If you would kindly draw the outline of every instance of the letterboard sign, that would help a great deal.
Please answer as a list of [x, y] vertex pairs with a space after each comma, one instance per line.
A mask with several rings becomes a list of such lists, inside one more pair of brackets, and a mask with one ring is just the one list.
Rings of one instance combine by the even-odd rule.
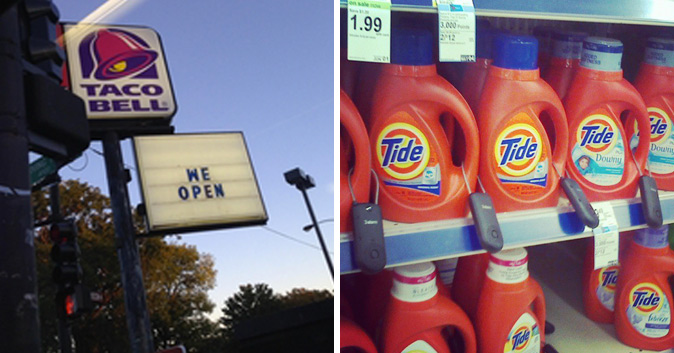
[[232, 133], [218, 133], [136, 136], [133, 140], [141, 188], [147, 215], [148, 224], [151, 233], [183, 232], [241, 226], [266, 224], [268, 218], [242, 133], [233, 131]]

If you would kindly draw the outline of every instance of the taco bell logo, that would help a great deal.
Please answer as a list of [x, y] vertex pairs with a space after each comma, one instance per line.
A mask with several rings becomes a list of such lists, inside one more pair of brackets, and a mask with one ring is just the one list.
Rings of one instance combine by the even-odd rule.
[[79, 48], [81, 61], [82, 76], [86, 78], [93, 78], [106, 81], [133, 75], [137, 78], [158, 78], [154, 62], [157, 57], [157, 52], [151, 49], [149, 45], [143, 39], [132, 33], [117, 29], [110, 29], [104, 28], [91, 33], [82, 40]]
[[84, 25], [67, 25], [65, 33], [67, 54], [72, 81], [71, 84], [73, 91], [86, 101], [89, 118], [167, 118], [172, 116], [175, 110], [175, 103], [165, 63], [161, 56], [161, 44], [158, 36], [152, 29], [139, 27]]

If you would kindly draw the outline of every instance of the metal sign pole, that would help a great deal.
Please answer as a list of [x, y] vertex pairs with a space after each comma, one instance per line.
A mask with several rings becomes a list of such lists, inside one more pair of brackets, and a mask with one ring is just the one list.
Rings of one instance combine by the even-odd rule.
[[37, 283], [32, 212], [30, 196], [28, 147], [23, 76], [17, 7], [15, 6], [0, 15], [0, 164], [3, 170], [0, 174], [0, 342], [2, 342], [2, 351], [12, 352], [39, 353], [41, 349], [38, 310]]
[[127, 322], [132, 353], [154, 353], [154, 348], [143, 280], [138, 247], [136, 241], [128, 193], [126, 176], [123, 164], [119, 137], [116, 131], [107, 131], [103, 140], [103, 148], [114, 223], [116, 241], [121, 270]]
[[308, 197], [307, 193], [306, 188], [299, 188], [301, 191], [310, 214], [311, 219], [318, 237], [321, 247], [323, 253], [330, 271], [332, 278], [334, 282], [334, 271], [332, 261], [330, 257], [325, 243], [317, 221]]

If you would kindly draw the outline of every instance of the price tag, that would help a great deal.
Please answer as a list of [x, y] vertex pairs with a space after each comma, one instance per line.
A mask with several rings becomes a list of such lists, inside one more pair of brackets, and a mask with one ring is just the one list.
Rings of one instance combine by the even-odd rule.
[[390, 0], [348, 0], [347, 40], [348, 52], [348, 59], [354, 61], [362, 61], [382, 63], [390, 63], [391, 16], [390, 12], [391, 6]]
[[593, 229], [594, 237], [594, 249], [595, 253], [594, 260], [594, 269], [618, 265], [619, 239], [618, 227], [614, 212], [610, 202], [600, 202], [592, 205], [597, 213], [599, 220], [599, 225]]
[[472, 0], [437, 0], [438, 13], [439, 19], [439, 60], [442, 62], [475, 62], [476, 31], [474, 6]]

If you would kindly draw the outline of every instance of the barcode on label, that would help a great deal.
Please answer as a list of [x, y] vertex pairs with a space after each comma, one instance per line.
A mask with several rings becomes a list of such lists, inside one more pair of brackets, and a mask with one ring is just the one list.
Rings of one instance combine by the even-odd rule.
[[463, 62], [474, 62], [475, 60], [475, 55], [460, 55], [460, 60]]

